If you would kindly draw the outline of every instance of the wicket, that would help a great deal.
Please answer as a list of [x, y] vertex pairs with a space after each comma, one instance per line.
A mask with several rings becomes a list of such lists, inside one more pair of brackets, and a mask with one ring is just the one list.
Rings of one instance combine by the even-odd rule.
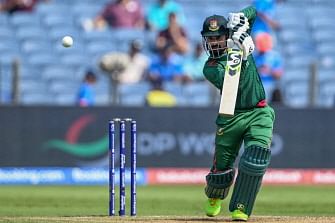
[[120, 146], [120, 165], [119, 169], [120, 185], [120, 199], [119, 216], [126, 216], [126, 191], [125, 178], [126, 170], [125, 166], [126, 158], [126, 123], [130, 121], [131, 137], [130, 135], [131, 143], [131, 182], [130, 195], [131, 205], [130, 216], [136, 216], [136, 144], [137, 146], [136, 137], [137, 132], [136, 128], [136, 121], [130, 118], [123, 119], [115, 118], [109, 122], [109, 216], [115, 216], [115, 128], [115, 123], [119, 122], [120, 124], [119, 128], [120, 132], [119, 140]]

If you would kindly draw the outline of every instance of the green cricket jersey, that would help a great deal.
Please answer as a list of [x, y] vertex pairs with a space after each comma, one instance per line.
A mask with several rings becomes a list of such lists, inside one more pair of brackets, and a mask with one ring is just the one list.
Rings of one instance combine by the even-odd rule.
[[[249, 55], [246, 61], [243, 61], [241, 71], [237, 97], [235, 111], [237, 112], [254, 108], [258, 106], [260, 102], [264, 102], [265, 98], [265, 92], [259, 75], [257, 69], [253, 56]], [[206, 78], [215, 86], [221, 91], [223, 83], [225, 71], [225, 68], [228, 56], [224, 55], [217, 59], [213, 59], [209, 58], [204, 67], [203, 72]], [[248, 18], [250, 26], [248, 33], [250, 34], [252, 26], [256, 17], [256, 9], [252, 6], [246, 8], [241, 11]], [[217, 118], [220, 119], [220, 117]]]

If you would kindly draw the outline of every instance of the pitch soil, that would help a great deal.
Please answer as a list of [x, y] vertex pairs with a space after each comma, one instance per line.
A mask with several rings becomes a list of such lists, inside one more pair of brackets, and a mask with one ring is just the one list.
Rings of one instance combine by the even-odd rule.
[[[52, 223], [64, 222], [71, 223], [112, 223], [117, 222], [128, 223], [148, 223], [146, 222], [154, 223], [184, 223], [182, 222], [191, 223], [199, 223], [203, 222], [207, 223], [216, 222], [225, 223], [232, 222], [230, 218], [226, 217], [217, 217], [213, 218], [205, 217], [171, 217], [155, 216], [151, 217], [146, 217], [83, 217], [0, 217], [0, 222], [13, 223], [47, 223], [45, 222]], [[248, 220], [249, 223], [279, 223], [277, 222], [286, 223], [314, 223], [318, 222], [325, 223], [335, 223], [335, 217], [302, 217], [280, 216], [254, 216]]]

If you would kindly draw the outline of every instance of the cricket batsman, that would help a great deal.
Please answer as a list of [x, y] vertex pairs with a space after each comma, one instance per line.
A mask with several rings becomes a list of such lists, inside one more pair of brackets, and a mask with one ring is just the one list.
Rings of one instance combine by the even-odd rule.
[[232, 47], [235, 43], [243, 52], [243, 58], [237, 96], [234, 116], [224, 116], [219, 114], [216, 120], [217, 129], [216, 131], [214, 160], [209, 173], [206, 177], [206, 182], [205, 193], [208, 198], [205, 207], [206, 215], [213, 217], [220, 213], [222, 201], [227, 197], [230, 188], [233, 183], [235, 176], [234, 163], [239, 152], [242, 142], [244, 142], [244, 151], [238, 164], [238, 173], [235, 182], [229, 206], [229, 209], [232, 214], [232, 220], [241, 221], [247, 221], [252, 212], [258, 191], [260, 190], [263, 176], [270, 162], [270, 158], [271, 152], [269, 148], [271, 143], [273, 127], [275, 116], [274, 111], [270, 106], [266, 104], [264, 89], [253, 58], [252, 53], [254, 49], [254, 44], [250, 34], [252, 26], [256, 16], [256, 9], [250, 6], [237, 13], [229, 13], [228, 20], [223, 16], [217, 15], [213, 15], [205, 19], [201, 33], [204, 47], [209, 57], [204, 67], [203, 72], [207, 80], [220, 90], [222, 90], [227, 59], [227, 48]]

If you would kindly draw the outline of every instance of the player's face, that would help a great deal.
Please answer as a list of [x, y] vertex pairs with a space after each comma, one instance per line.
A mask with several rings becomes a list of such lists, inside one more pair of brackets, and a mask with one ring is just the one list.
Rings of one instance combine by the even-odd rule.
[[225, 54], [227, 47], [226, 41], [226, 37], [223, 35], [219, 36], [215, 36], [203, 37], [204, 45], [205, 50], [208, 52], [210, 57], [214, 58], [218, 58]]

